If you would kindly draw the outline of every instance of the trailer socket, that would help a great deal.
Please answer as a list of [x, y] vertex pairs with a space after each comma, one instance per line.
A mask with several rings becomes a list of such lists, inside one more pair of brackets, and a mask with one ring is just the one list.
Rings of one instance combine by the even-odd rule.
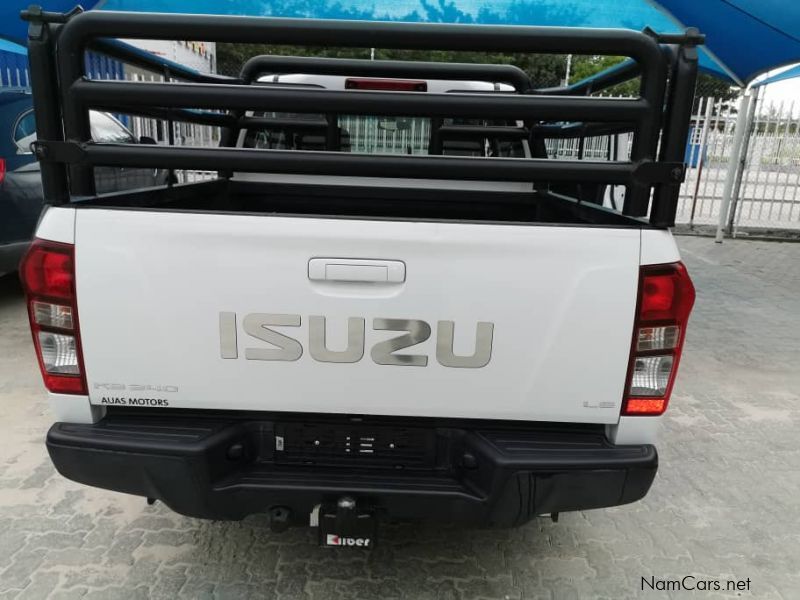
[[269, 508], [270, 530], [275, 533], [283, 532], [287, 530], [289, 526], [289, 519], [291, 512], [287, 507], [279, 506]]

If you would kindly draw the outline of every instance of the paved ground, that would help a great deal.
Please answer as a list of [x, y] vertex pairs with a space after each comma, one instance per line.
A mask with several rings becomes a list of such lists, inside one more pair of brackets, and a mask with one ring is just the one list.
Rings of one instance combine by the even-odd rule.
[[[800, 457], [797, 434], [800, 418], [800, 244], [726, 242], [722, 247], [705, 238], [680, 238], [683, 254], [698, 287], [698, 298], [677, 387], [661, 445], [661, 471], [648, 498], [632, 506], [564, 515], [557, 525], [543, 519], [514, 531], [462, 531], [420, 526], [393, 526], [373, 554], [334, 553], [317, 549], [308, 530], [271, 535], [262, 517], [239, 523], [210, 523], [176, 516], [161, 506], [148, 507], [142, 499], [76, 486], [54, 473], [41, 442], [50, 421], [34, 361], [20, 292], [11, 279], [0, 283], [0, 598], [307, 598], [628, 598], [642, 595], [642, 577], [750, 580], [750, 590], [716, 597], [798, 598], [800, 587]], [[660, 592], [649, 592], [651, 597], [706, 597], [705, 592]]]

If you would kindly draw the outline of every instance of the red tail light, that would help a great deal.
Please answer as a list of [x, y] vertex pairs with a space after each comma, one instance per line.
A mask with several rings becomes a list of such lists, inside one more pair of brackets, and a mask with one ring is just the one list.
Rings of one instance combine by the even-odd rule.
[[0, 183], [2, 183], [5, 177], [6, 171], [6, 162], [4, 158], [0, 158]]
[[345, 80], [345, 89], [371, 90], [384, 91], [398, 91], [421, 92], [427, 91], [427, 82], [419, 80], [406, 80], [386, 79], [364, 78], [349, 78]]
[[20, 264], [20, 273], [27, 300], [28, 311], [35, 349], [46, 388], [51, 392], [69, 394], [87, 394], [79, 331], [75, 292], [74, 245], [35, 239]]
[[666, 410], [677, 372], [685, 335], [686, 326], [695, 298], [695, 291], [689, 276], [682, 262], [663, 265], [641, 266], [637, 313], [622, 415], [660, 415]]

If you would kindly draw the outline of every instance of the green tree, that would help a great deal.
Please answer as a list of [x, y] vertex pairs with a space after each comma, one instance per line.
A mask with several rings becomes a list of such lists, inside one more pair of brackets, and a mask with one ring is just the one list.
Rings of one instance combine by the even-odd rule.
[[[713, 97], [724, 105], [738, 98], [740, 89], [731, 85], [729, 82], [705, 73], [699, 73], [695, 91], [695, 102], [704, 97]], [[580, 56], [573, 59], [570, 81], [575, 82], [600, 72], [624, 61], [626, 57], [604, 56]], [[613, 87], [604, 92], [611, 95], [634, 96], [638, 94], [640, 79], [636, 78]]]
[[[580, 55], [573, 58], [570, 79], [570, 83], [575, 83], [602, 71], [610, 68], [626, 60], [626, 57], [612, 56]], [[636, 78], [613, 87], [604, 93], [612, 95], [627, 96], [633, 96], [638, 95], [640, 80]]]
[[[376, 59], [405, 60], [428, 60], [444, 62], [511, 64], [518, 66], [528, 74], [535, 87], [550, 87], [559, 85], [566, 75], [566, 56], [559, 55], [519, 53], [509, 54], [472, 52], [427, 51], [376, 49], [375, 54]], [[303, 47], [280, 45], [219, 43], [217, 47], [218, 72], [232, 76], [239, 73], [244, 62], [248, 59], [260, 54], [369, 59], [371, 50], [360, 48], [319, 47]], [[623, 61], [625, 57], [614, 56], [576, 55], [572, 61], [570, 82], [574, 83], [611, 67]], [[727, 82], [705, 74], [700, 74], [696, 88], [698, 97], [712, 96], [727, 103], [739, 96], [739, 91]], [[604, 94], [627, 96], [637, 95], [640, 83], [637, 78], [605, 90]]]

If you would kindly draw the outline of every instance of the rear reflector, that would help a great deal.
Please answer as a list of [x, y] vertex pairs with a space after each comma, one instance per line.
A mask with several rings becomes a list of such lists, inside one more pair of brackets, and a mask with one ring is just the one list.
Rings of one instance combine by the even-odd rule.
[[660, 415], [666, 410], [676, 375], [684, 340], [686, 324], [695, 299], [695, 290], [682, 262], [663, 265], [643, 266], [640, 271], [639, 296], [626, 392], [622, 415]]
[[31, 305], [33, 313], [33, 318], [37, 325], [62, 329], [73, 329], [72, 308], [68, 306], [58, 305], [40, 301], [32, 301]]
[[637, 351], [661, 350], [672, 349], [676, 348], [680, 334], [680, 327], [673, 325], [659, 327], [640, 327], [638, 330]]
[[371, 90], [384, 91], [398, 91], [421, 92], [427, 91], [427, 82], [419, 80], [382, 79], [368, 78], [349, 78], [345, 80], [345, 89]]
[[35, 349], [45, 385], [50, 392], [69, 394], [87, 394], [87, 388], [84, 374], [76, 305], [74, 268], [74, 249], [72, 245], [35, 239], [20, 264], [20, 274], [27, 298], [29, 317]]

